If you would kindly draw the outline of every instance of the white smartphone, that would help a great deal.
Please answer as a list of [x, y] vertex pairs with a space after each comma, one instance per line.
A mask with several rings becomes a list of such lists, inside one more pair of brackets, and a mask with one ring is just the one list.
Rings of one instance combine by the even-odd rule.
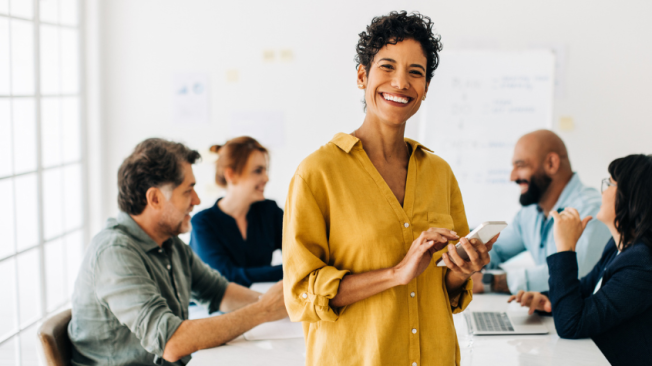
[[[476, 239], [480, 240], [483, 244], [488, 242], [496, 235], [509, 225], [503, 221], [488, 221], [483, 223], [466, 236], [467, 239]], [[456, 249], [459, 256], [466, 261], [470, 260], [466, 252], [459, 242], [456, 245]], [[446, 266], [444, 261], [440, 258], [437, 265], [440, 266]]]

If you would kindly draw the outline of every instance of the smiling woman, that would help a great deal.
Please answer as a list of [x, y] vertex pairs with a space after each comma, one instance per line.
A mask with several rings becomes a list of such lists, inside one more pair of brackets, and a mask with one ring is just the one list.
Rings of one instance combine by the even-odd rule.
[[[469, 276], [489, 262], [488, 252], [496, 238], [485, 245], [460, 239], [470, 258], [467, 263], [454, 252], [444, 255], [449, 240], [455, 241], [469, 232], [461, 194], [456, 179], [447, 163], [418, 142], [404, 138], [405, 124], [419, 109], [438, 63], [441, 44], [430, 19], [417, 13], [393, 12], [386, 16], [374, 18], [366, 31], [361, 33], [357, 48], [357, 84], [365, 93], [365, 118], [361, 126], [350, 134], [340, 133], [301, 163], [292, 180], [287, 200], [283, 234], [284, 288], [285, 301], [291, 320], [303, 322], [307, 349], [307, 365], [324, 364], [351, 365], [459, 365], [460, 354], [451, 313], [462, 311], [472, 299], [472, 283]], [[441, 258], [448, 267], [430, 265], [431, 261]]]
[[216, 165], [216, 183], [226, 189], [226, 195], [218, 200], [213, 206], [196, 214], [192, 220], [193, 228], [191, 236], [190, 245], [203, 261], [218, 271], [230, 281], [249, 287], [253, 282], [267, 282], [278, 281], [283, 277], [282, 265], [271, 266], [273, 252], [281, 247], [283, 212], [274, 201], [265, 199], [264, 194], [265, 187], [269, 179], [267, 171], [269, 159], [267, 150], [254, 139], [246, 135], [230, 140], [222, 146], [218, 145], [212, 146], [211, 151], [219, 155]]

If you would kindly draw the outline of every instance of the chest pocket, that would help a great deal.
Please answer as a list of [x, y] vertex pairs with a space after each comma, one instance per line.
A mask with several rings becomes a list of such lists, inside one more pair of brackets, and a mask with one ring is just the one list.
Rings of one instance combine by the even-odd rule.
[[453, 220], [451, 216], [447, 214], [438, 213], [434, 212], [428, 212], [428, 221], [429, 227], [442, 228], [448, 229], [450, 230], [454, 230], [454, 224]]

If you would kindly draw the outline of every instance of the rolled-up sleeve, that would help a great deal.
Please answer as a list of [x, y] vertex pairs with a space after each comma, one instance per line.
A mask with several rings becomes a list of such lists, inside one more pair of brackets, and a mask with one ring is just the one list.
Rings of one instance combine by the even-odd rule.
[[329, 251], [326, 220], [320, 207], [309, 187], [300, 175], [295, 175], [291, 182], [285, 209], [283, 235], [284, 296], [289, 316], [292, 321], [316, 322], [321, 320], [330, 321], [336, 321], [345, 308], [334, 308], [329, 305], [329, 301], [337, 295], [341, 279], [350, 271], [341, 270], [327, 264], [329, 260]]
[[473, 281], [469, 278], [462, 286], [461, 292], [454, 296], [449, 298], [449, 302], [450, 302], [452, 313], [455, 314], [459, 313], [465, 310], [466, 308], [471, 302], [473, 298]]
[[183, 320], [174, 314], [168, 306], [158, 287], [149, 274], [144, 263], [135, 250], [125, 246], [114, 245], [107, 248], [98, 253], [94, 274], [95, 290], [98, 300], [110, 310], [120, 323], [128, 327], [139, 340], [144, 349], [156, 356], [154, 362], [160, 362], [167, 342], [181, 324]]

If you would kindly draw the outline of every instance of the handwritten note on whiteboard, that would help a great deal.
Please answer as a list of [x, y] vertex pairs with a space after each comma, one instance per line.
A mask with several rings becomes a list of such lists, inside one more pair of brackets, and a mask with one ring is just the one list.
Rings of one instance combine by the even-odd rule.
[[420, 121], [420, 140], [450, 164], [457, 178], [463, 197], [469, 225], [474, 227], [485, 221], [500, 220], [510, 221], [520, 207], [518, 200], [520, 192], [517, 185], [509, 181], [514, 146], [519, 137], [533, 130], [551, 127], [552, 122], [555, 58], [551, 50], [505, 51], [491, 51], [453, 50], [442, 52], [440, 64], [430, 84]]

